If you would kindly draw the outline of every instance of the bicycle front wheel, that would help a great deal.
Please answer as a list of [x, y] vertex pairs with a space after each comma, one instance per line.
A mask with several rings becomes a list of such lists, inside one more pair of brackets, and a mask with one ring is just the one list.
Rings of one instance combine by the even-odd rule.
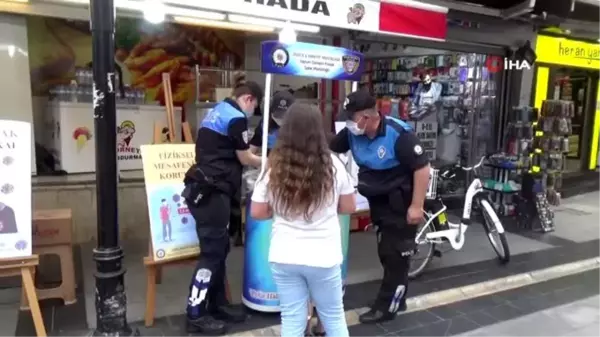
[[[423, 229], [422, 235], [416, 238], [416, 246], [413, 255], [411, 257], [408, 275], [409, 279], [416, 279], [425, 269], [434, 256], [435, 250], [435, 244], [432, 242], [426, 239], [426, 234], [435, 230], [433, 223], [428, 221], [429, 219], [427, 215], [425, 215], [425, 222], [417, 228], [417, 233], [420, 233]], [[428, 227], [423, 230], [426, 225]]]
[[505, 232], [500, 220], [495, 211], [487, 199], [481, 197], [480, 201], [481, 211], [483, 219], [483, 225], [487, 235], [488, 239], [502, 264], [507, 264], [510, 260], [510, 252]]

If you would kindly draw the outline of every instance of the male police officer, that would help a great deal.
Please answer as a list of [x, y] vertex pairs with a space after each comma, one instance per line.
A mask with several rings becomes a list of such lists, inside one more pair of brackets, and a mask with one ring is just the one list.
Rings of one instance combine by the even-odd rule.
[[424, 219], [422, 211], [429, 178], [429, 162], [418, 139], [408, 124], [400, 120], [380, 115], [376, 108], [376, 100], [368, 92], [360, 90], [348, 96], [344, 105], [347, 122], [346, 127], [331, 140], [331, 150], [338, 153], [345, 153], [350, 150], [359, 168], [358, 181], [358, 191], [368, 199], [372, 224], [377, 227], [378, 253], [384, 272], [382, 283], [376, 300], [370, 311], [360, 316], [361, 323], [373, 323], [393, 319], [398, 311], [405, 311], [410, 257], [414, 251], [417, 225]]
[[[295, 101], [294, 96], [288, 91], [281, 91], [274, 94], [270, 106], [270, 117], [268, 129], [269, 130], [267, 142], [267, 147], [269, 151], [275, 146], [275, 144], [280, 126], [282, 125], [284, 116], [288, 109]], [[264, 120], [261, 120], [259, 124], [256, 128], [253, 136], [250, 142], [250, 150], [255, 153], [260, 153], [260, 148], [262, 147], [263, 135], [262, 129]]]
[[225, 321], [242, 322], [246, 315], [229, 307], [225, 294], [225, 280], [226, 270], [225, 263], [230, 247], [227, 227], [230, 220], [230, 205], [241, 187], [242, 165], [260, 166], [260, 157], [252, 154], [249, 148], [247, 130], [247, 119], [256, 109], [263, 97], [263, 91], [257, 83], [241, 81], [233, 90], [233, 98], [228, 98], [216, 105], [205, 117], [198, 132], [196, 147], [196, 164], [189, 169], [184, 180], [185, 188], [182, 194], [195, 221], [197, 233], [202, 253], [199, 258], [197, 267], [192, 278], [187, 308], [187, 332], [199, 332], [211, 335], [219, 335], [224, 333], [226, 329]]

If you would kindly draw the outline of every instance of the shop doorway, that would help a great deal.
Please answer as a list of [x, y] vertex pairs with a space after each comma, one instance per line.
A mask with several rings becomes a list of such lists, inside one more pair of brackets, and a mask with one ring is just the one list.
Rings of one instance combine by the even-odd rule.
[[564, 67], [558, 67], [550, 69], [550, 81], [547, 99], [552, 99], [572, 101], [575, 107], [574, 116], [572, 119], [572, 133], [569, 137], [569, 150], [567, 157], [566, 173], [572, 173], [586, 171], [588, 167], [590, 152], [590, 140], [593, 132], [594, 116], [596, 108], [596, 101], [598, 86], [599, 72], [584, 69]]

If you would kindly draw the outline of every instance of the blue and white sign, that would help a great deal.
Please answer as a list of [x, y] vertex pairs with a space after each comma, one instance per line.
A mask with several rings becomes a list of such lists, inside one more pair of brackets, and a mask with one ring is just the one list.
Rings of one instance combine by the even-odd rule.
[[299, 42], [291, 44], [284, 44], [277, 41], [265, 41], [262, 44], [261, 72], [267, 73], [311, 77], [339, 80], [359, 81], [364, 68], [364, 57], [361, 53], [343, 48], [315, 44], [303, 43]]

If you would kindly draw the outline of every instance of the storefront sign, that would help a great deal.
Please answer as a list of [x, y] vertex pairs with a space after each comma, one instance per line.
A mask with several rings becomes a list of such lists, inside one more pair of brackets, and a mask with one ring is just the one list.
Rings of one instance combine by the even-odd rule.
[[152, 247], [154, 260], [170, 259], [194, 255], [199, 253], [200, 249], [196, 233], [195, 222], [181, 193], [184, 188], [183, 179], [187, 170], [194, 164], [195, 144], [160, 144], [158, 145], [142, 145], [141, 150], [148, 206]]
[[596, 44], [556, 37], [537, 35], [536, 47], [537, 62], [593, 69], [600, 69], [600, 44]]
[[330, 12], [328, 8], [327, 1], [319, 0], [313, 1], [315, 0], [244, 0], [245, 2], [250, 3], [254, 3], [260, 5], [264, 5], [270, 7], [275, 7], [279, 8], [283, 10], [291, 10], [301, 12], [309, 12], [312, 14], [321, 14], [328, 17], [330, 16]]
[[364, 56], [360, 53], [343, 48], [314, 44], [305, 43], [283, 44], [276, 41], [264, 41], [261, 46], [261, 71], [267, 73], [311, 77], [315, 77], [329, 79], [359, 81], [364, 68]]
[[0, 258], [11, 258], [28, 256], [32, 254], [31, 244], [32, 240], [31, 171], [31, 124], [26, 122], [4, 120], [0, 120]]
[[414, 1], [405, 1], [387, 2], [375, 0], [229, 0], [227, 1], [205, 1], [199, 6], [206, 9], [281, 20], [347, 29], [371, 32], [378, 32], [430, 39], [445, 39], [447, 27], [446, 22], [447, 8]]
[[[221, 3], [227, 7], [232, 6], [228, 10], [244, 14], [288, 20], [322, 26], [328, 26], [366, 31], [377, 32], [379, 28], [379, 2], [370, 0], [257, 0], [237, 0], [243, 2], [240, 7], [235, 1], [225, 1], [217, 2], [210, 6], [222, 7]], [[224, 3], [231, 3], [230, 5]]]

